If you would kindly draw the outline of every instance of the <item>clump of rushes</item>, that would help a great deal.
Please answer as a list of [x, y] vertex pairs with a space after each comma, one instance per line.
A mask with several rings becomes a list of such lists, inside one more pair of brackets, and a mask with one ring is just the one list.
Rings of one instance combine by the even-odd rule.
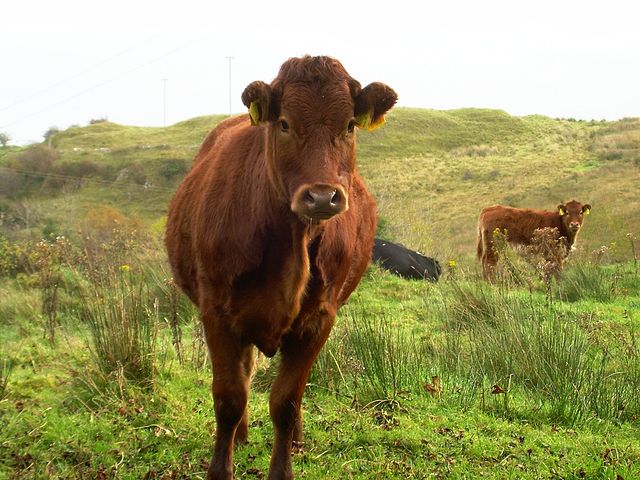
[[150, 295], [148, 285], [142, 276], [136, 275], [127, 263], [118, 268], [110, 270], [106, 277], [94, 283], [93, 290], [86, 295], [83, 317], [91, 333], [91, 353], [96, 367], [103, 373], [108, 375], [121, 370], [124, 379], [146, 386], [152, 385], [154, 377], [154, 360], [158, 321], [157, 300]]

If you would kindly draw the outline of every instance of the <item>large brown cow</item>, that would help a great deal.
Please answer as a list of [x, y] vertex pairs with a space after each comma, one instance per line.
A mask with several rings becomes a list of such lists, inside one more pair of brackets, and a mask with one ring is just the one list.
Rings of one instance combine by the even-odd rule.
[[362, 88], [335, 58], [306, 56], [287, 60], [271, 84], [255, 81], [243, 91], [242, 100], [250, 114], [225, 120], [208, 135], [170, 206], [165, 240], [175, 280], [200, 310], [213, 369], [212, 387], [217, 428], [214, 451], [208, 474], [208, 479], [233, 479], [233, 443], [246, 442], [248, 431], [247, 399], [254, 360], [253, 345], [269, 357], [280, 351], [280, 369], [272, 387], [269, 406], [275, 434], [268, 479], [292, 479], [291, 444], [301, 436], [301, 400], [312, 364], [330, 333], [337, 311], [357, 285], [370, 260], [376, 227], [375, 204], [355, 166], [356, 154], [355, 126], [370, 129], [382, 123], [386, 112], [396, 103], [397, 95], [390, 87], [376, 82]]
[[590, 212], [591, 206], [574, 200], [558, 206], [556, 211], [548, 211], [516, 208], [497, 205], [484, 208], [480, 214], [478, 224], [477, 255], [482, 265], [484, 279], [492, 279], [498, 259], [494, 244], [494, 231], [498, 230], [506, 236], [507, 242], [515, 246], [530, 245], [536, 230], [547, 228], [555, 229], [556, 238], [565, 244], [567, 255], [574, 245], [583, 222], [584, 216]]

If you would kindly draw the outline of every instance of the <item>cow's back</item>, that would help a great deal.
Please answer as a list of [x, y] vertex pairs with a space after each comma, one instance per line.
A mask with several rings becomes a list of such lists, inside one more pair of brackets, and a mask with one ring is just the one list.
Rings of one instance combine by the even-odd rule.
[[542, 210], [526, 209], [494, 205], [481, 210], [478, 227], [479, 232], [491, 236], [496, 229], [506, 234], [507, 240], [512, 243], [523, 244], [529, 244], [535, 230], [541, 228], [556, 228], [559, 232], [562, 226], [556, 213]]

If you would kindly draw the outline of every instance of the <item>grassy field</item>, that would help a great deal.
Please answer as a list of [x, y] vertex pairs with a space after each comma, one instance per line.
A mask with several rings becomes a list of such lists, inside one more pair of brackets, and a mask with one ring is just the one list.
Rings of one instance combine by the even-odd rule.
[[[378, 201], [382, 234], [438, 257], [446, 270], [438, 284], [402, 280], [372, 266], [340, 315], [336, 327], [315, 366], [305, 396], [305, 442], [293, 456], [295, 476], [308, 479], [545, 478], [640, 479], [640, 195], [640, 121], [580, 122], [536, 116], [517, 118], [500, 111], [468, 109], [445, 112], [397, 108], [380, 131], [359, 134], [359, 166]], [[163, 129], [130, 127], [104, 123], [70, 129], [52, 136], [50, 148], [0, 148], [0, 240], [0, 479], [54, 478], [145, 479], [204, 478], [215, 432], [210, 391], [210, 372], [194, 308], [172, 287], [160, 239], [167, 203], [207, 131], [224, 117], [201, 117]], [[480, 281], [474, 256], [476, 218], [481, 206], [494, 203], [548, 209], [573, 197], [594, 206], [562, 279], [540, 279], [530, 264], [509, 251], [495, 285]], [[273, 431], [267, 410], [268, 389], [278, 361], [259, 357], [250, 400], [251, 420], [249, 444], [236, 451], [237, 478], [266, 478]]]

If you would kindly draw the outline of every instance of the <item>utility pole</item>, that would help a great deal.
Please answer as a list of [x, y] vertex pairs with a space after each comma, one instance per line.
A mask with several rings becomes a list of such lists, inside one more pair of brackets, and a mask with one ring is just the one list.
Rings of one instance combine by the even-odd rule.
[[166, 127], [166, 90], [167, 78], [162, 78], [163, 84], [163, 127]]
[[229, 99], [229, 116], [233, 115], [232, 114], [232, 85], [231, 66], [231, 62], [235, 57], [231, 56], [227, 56], [228, 63], [228, 67]]

